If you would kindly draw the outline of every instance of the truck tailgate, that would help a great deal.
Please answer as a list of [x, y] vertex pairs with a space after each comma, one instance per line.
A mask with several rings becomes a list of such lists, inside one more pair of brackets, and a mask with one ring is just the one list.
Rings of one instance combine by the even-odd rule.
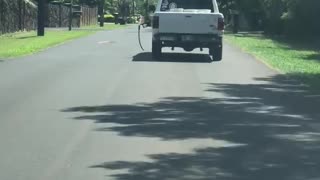
[[162, 12], [155, 15], [159, 16], [159, 33], [165, 33], [188, 34], [214, 34], [218, 33], [217, 27], [218, 25], [218, 18], [222, 16], [220, 14], [208, 13], [197, 13], [175, 12]]

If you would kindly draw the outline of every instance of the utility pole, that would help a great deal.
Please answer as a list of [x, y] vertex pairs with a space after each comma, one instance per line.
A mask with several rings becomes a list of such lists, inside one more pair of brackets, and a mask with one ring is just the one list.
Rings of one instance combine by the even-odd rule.
[[71, 0], [69, 6], [69, 31], [73, 30], [72, 29], [72, 25], [73, 13], [73, 0]]
[[44, 36], [45, 32], [45, 11], [44, 13], [45, 9], [45, 0], [39, 0], [38, 3], [38, 18], [37, 16], [38, 21], [37, 34], [39, 36]]
[[104, 8], [105, 0], [100, 0], [98, 8], [100, 18], [99, 23], [100, 21], [100, 27], [103, 27], [104, 25]]
[[149, 13], [149, 1], [147, 0], [146, 1], [145, 13], [146, 15], [145, 14], [146, 18], [145, 16], [146, 19]]
[[132, 16], [136, 15], [135, 14], [135, 2], [136, 1], [132, 0]]

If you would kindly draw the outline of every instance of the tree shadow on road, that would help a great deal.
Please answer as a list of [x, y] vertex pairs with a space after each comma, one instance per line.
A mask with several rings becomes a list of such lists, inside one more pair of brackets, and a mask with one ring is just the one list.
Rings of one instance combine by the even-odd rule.
[[132, 61], [137, 62], [163, 62], [182, 63], [212, 63], [212, 60], [210, 56], [206, 54], [201, 54], [181, 53], [162, 53], [162, 57], [158, 59], [153, 58], [151, 52], [143, 52], [145, 53], [140, 53], [134, 56]]
[[287, 76], [293, 79], [295, 79], [299, 81], [299, 82], [303, 82], [303, 83], [308, 85], [309, 87], [310, 85], [309, 91], [312, 91], [316, 93], [320, 91], [320, 74], [318, 73], [289, 73]]
[[150, 162], [133, 162], [127, 161], [105, 162], [89, 166], [93, 168], [103, 168], [109, 170], [127, 170], [122, 173], [118, 172], [112, 176], [119, 180], [167, 180], [171, 179], [196, 180], [210, 180], [214, 179], [225, 180], [293, 180], [320, 179], [320, 157], [320, 114], [319, 110], [320, 94], [309, 92], [307, 88], [284, 76], [278, 76], [256, 79], [254, 84], [230, 84], [208, 83], [207, 93], [221, 93], [225, 96], [218, 98], [184, 97], [166, 97], [154, 103], [131, 104], [123, 105], [85, 106], [66, 109], [63, 112], [80, 112], [85, 114], [74, 118], [78, 120], [92, 120], [98, 123], [108, 123], [110, 127], [97, 129], [102, 132], [107, 131], [117, 132], [120, 136], [137, 137], [155, 137], [160, 138], [164, 141], [179, 140], [186, 140], [194, 138], [208, 138], [216, 140], [223, 140], [231, 143], [242, 144], [241, 146], [215, 148], [209, 147], [195, 150], [191, 153], [182, 154], [174, 153], [148, 155]]
[[320, 52], [318, 53], [316, 53], [308, 56], [306, 59], [312, 60], [316, 60], [320, 61]]

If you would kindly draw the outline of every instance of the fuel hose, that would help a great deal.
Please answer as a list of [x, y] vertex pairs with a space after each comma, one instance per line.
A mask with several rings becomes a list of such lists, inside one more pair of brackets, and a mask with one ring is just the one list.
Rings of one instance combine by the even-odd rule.
[[141, 23], [138, 27], [138, 39], [140, 47], [142, 50], [143, 52], [144, 50], [144, 49], [141, 42], [141, 28], [142, 24]]

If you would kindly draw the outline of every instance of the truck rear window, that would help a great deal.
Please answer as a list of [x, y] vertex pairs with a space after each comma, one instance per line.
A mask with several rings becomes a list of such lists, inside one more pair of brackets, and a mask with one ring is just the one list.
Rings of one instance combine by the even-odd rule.
[[179, 8], [184, 9], [204, 9], [211, 10], [212, 13], [214, 11], [213, 7], [213, 3], [212, 0], [163, 0], [161, 6], [161, 11], [168, 11], [171, 9], [175, 9]]

